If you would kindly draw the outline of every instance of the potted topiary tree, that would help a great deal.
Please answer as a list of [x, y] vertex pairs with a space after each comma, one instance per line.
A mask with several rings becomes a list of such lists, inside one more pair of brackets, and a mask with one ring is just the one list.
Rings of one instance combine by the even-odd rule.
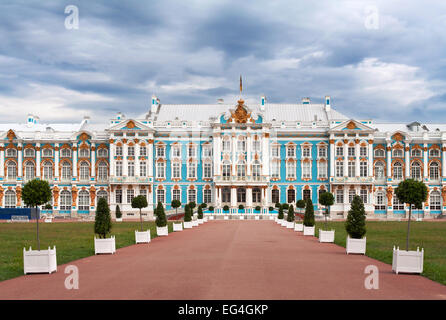
[[122, 215], [119, 205], [116, 205], [115, 212], [116, 219], [114, 220], [117, 222], [122, 222]]
[[181, 202], [179, 200], [175, 199], [171, 201], [171, 207], [175, 209], [176, 213], [176, 215], [178, 214], [177, 209], [181, 206]]
[[239, 211], [242, 215], [239, 216], [240, 221], [241, 220], [245, 219], [245, 216], [243, 215], [244, 211], [244, 205], [240, 204], [238, 207]]
[[351, 205], [351, 209], [349, 210], [345, 224], [346, 232], [347, 230], [348, 235], [346, 243], [346, 250], [347, 254], [352, 253], [361, 254], [365, 254], [366, 250], [366, 237], [364, 237], [366, 232], [365, 221], [366, 219], [364, 205], [362, 199], [357, 194], [353, 198]]
[[[303, 200], [301, 199], [296, 202], [296, 207], [300, 209], [299, 210], [300, 215], [301, 215], [304, 208], [305, 208], [306, 202]], [[304, 230], [304, 226], [303, 223], [295, 223], [295, 227], [294, 230], [297, 231], [302, 232]], [[302, 221], [301, 219], [300, 217], [300, 221]]]
[[[224, 213], [228, 213], [229, 209], [229, 206], [228, 205], [224, 205], [223, 207], [223, 211]], [[224, 220], [228, 220], [229, 218], [229, 216], [228, 215], [224, 215]]]
[[[209, 211], [213, 213], [215, 209], [213, 206], [209, 206]], [[209, 218], [209, 220], [214, 220], [215, 219], [214, 215], [210, 215]]]
[[334, 242], [335, 234], [335, 230], [328, 230], [328, 225], [327, 221], [329, 214], [329, 210], [330, 206], [334, 204], [334, 197], [332, 193], [328, 192], [324, 192], [320, 195], [319, 199], [319, 203], [324, 206], [326, 210], [324, 214], [325, 218], [324, 230], [320, 229], [319, 230], [319, 241], [322, 242], [328, 242], [332, 243]]
[[194, 227], [198, 226], [197, 215], [197, 213], [194, 213], [193, 209], [196, 207], [196, 203], [192, 201], [190, 202], [189, 203], [189, 207], [191, 211], [192, 221], [192, 226]]
[[285, 226], [289, 229], [293, 229], [294, 227], [294, 222], [295, 218], [294, 213], [294, 209], [293, 205], [290, 205], [288, 210], [287, 219], [287, 226]]
[[160, 236], [168, 236], [168, 232], [167, 221], [165, 213], [164, 208], [161, 202], [158, 202], [158, 204], [156, 210], [156, 227], [157, 235]]
[[148, 205], [146, 197], [142, 195], [135, 196], [132, 200], [131, 204], [132, 208], [138, 208], [139, 210], [140, 222], [140, 231], [135, 230], [135, 235], [136, 243], [149, 243], [151, 239], [150, 238], [150, 230], [143, 231], [142, 209], [142, 208], [146, 208]]
[[34, 179], [25, 184], [22, 191], [22, 199], [26, 206], [30, 207], [36, 219], [36, 228], [37, 250], [32, 250], [31, 246], [27, 252], [25, 247], [23, 250], [24, 262], [24, 274], [33, 273], [51, 273], [57, 270], [56, 247], [52, 249], [48, 246], [48, 250], [40, 250], [39, 224], [40, 214], [38, 207], [50, 201], [51, 199], [51, 190], [47, 181]]
[[311, 199], [309, 198], [306, 203], [304, 219], [303, 224], [304, 224], [303, 233], [304, 237], [306, 235], [314, 236], [315, 232], [315, 229], [314, 224], [315, 226], [314, 209], [313, 204]]
[[[203, 215], [203, 222], [207, 222], [208, 221], [208, 217], [207, 215]], [[203, 210], [207, 208], [207, 204], [206, 203], [202, 203], [201, 205], [202, 209]]]
[[188, 203], [187, 205], [186, 203], [184, 210], [185, 210], [184, 219], [184, 228], [187, 229], [191, 228], [193, 227], [192, 218], [191, 210]]
[[198, 208], [198, 212], [197, 219], [198, 224], [202, 224], [204, 223], [203, 214], [203, 210], [201, 204]]
[[[287, 227], [287, 221], [285, 216], [284, 215], [281, 221], [280, 219], [280, 222], [281, 226], [286, 227]], [[287, 212], [289, 208], [289, 204], [288, 203], [284, 203], [282, 206], [283, 213], [285, 213], [285, 209]]]
[[283, 213], [284, 207], [281, 205], [278, 210], [278, 213], [276, 222], [279, 224], [281, 224], [284, 218], [284, 214]]
[[115, 236], [111, 236], [109, 239], [107, 236], [110, 232], [112, 227], [110, 211], [106, 198], [99, 198], [96, 210], [95, 218], [94, 231], [99, 237], [98, 239], [95, 235], [94, 242], [95, 250], [95, 254], [99, 254], [106, 253], [112, 254], [116, 252]]
[[410, 226], [412, 211], [412, 206], [418, 209], [422, 209], [422, 203], [427, 201], [428, 191], [427, 187], [423, 182], [412, 179], [407, 179], [399, 183], [398, 187], [395, 190], [395, 194], [400, 201], [409, 205], [409, 215], [407, 225], [406, 246], [406, 250], [400, 250], [399, 247], [393, 249], [393, 253], [392, 270], [398, 274], [399, 272], [408, 273], [423, 273], [424, 248], [420, 251], [418, 246], [416, 251], [409, 251], [410, 230]]

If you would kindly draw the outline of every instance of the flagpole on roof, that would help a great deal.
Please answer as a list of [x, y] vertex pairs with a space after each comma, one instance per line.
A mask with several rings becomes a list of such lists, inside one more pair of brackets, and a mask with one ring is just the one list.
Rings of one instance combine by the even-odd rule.
[[240, 100], [242, 97], [242, 77], [240, 74]]

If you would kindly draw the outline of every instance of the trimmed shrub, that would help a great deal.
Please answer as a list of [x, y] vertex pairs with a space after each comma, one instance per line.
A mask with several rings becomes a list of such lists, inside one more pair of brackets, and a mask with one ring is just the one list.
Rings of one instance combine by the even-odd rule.
[[44, 210], [49, 210], [53, 209], [52, 205], [51, 204], [47, 204], [44, 206]]
[[276, 204], [275, 202], [275, 207], [278, 208], [282, 205], [278, 202]]
[[326, 207], [326, 212], [324, 213], [325, 219], [325, 230], [328, 230], [327, 221], [327, 217], [329, 216], [329, 212], [330, 206], [334, 204], [334, 196], [332, 193], [328, 192], [324, 192], [320, 195], [319, 199], [319, 203], [324, 206]]
[[202, 209], [203, 211], [201, 204], [198, 208], [198, 213], [197, 218], [199, 219], [203, 219], [203, 213]]
[[313, 204], [311, 199], [309, 198], [306, 203], [304, 219], [303, 224], [308, 227], [314, 226], [315, 224], [314, 209]]
[[223, 207], [224, 212], [225, 211], [229, 211], [229, 207], [230, 206], [226, 205], [224, 206]]
[[357, 194], [353, 198], [351, 205], [351, 209], [349, 210], [345, 224], [346, 230], [350, 237], [356, 239], [360, 239], [366, 234], [365, 221], [366, 218], [365, 213], [364, 205], [362, 199]]
[[206, 203], [202, 203], [201, 206], [203, 209], [207, 207], [207, 204]]
[[207, 209], [212, 212], [214, 211], [214, 207], [212, 206], [211, 206]]
[[283, 203], [282, 205], [282, 209], [287, 210], [288, 210], [289, 206], [289, 204], [287, 203]]
[[116, 205], [115, 212], [116, 218], [121, 218], [122, 216], [122, 215], [119, 205]]
[[260, 211], [261, 209], [261, 207], [259, 206], [257, 206], [256, 205], [255, 210]]
[[280, 206], [278, 212], [278, 219], [283, 219], [284, 217], [283, 210], [283, 206]]
[[306, 204], [304, 200], [301, 199], [296, 202], [296, 207], [300, 209], [306, 208], [305, 207]]
[[269, 211], [274, 211], [274, 207], [270, 206], [269, 209]]
[[290, 222], [294, 222], [295, 219], [294, 214], [294, 210], [293, 205], [290, 205], [288, 210], [287, 221]]
[[110, 210], [106, 199], [102, 198], [100, 198], [97, 205], [95, 217], [94, 232], [99, 235], [100, 238], [106, 238], [106, 236], [110, 233], [112, 226], [111, 221]]
[[148, 206], [148, 205], [146, 197], [142, 195], [135, 196], [132, 200], [131, 204], [132, 208], [139, 208], [140, 222], [141, 231], [143, 231], [143, 227], [142, 214], [141, 212], [143, 207], [144, 208]]
[[192, 215], [191, 210], [189, 206], [189, 204], [186, 204], [184, 208], [185, 212], [184, 216], [184, 220], [185, 222], [189, 222], [192, 221]]
[[167, 221], [165, 213], [164, 208], [161, 202], [158, 202], [157, 208], [156, 211], [156, 223], [157, 227], [164, 227], [167, 225]]
[[175, 209], [176, 211], [176, 215], [177, 213], [177, 207], [178, 209], [181, 205], [181, 202], [179, 200], [175, 199], [176, 200], [172, 200], [171, 203], [171, 207]]
[[244, 210], [244, 207], [241, 203], [238, 208], [242, 210], [243, 208]]

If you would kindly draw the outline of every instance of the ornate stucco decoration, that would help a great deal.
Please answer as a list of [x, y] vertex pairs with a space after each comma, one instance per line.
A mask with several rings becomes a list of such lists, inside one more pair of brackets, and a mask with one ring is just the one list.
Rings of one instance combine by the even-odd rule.
[[[247, 123], [248, 121], [251, 117], [251, 113], [248, 113], [244, 105], [244, 101], [245, 100], [242, 99], [238, 100], [238, 104], [235, 111], [233, 113], [231, 110], [231, 116], [228, 121], [229, 122], [242, 123]], [[252, 118], [250, 122], [253, 122]]]

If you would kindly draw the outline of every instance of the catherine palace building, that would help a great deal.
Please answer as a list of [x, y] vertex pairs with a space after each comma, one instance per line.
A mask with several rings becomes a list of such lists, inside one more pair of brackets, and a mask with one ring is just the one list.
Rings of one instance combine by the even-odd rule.
[[438, 218], [446, 209], [446, 149], [446, 124], [396, 123], [377, 123], [372, 120], [351, 119], [333, 109], [329, 95], [325, 97], [322, 104], [314, 104], [306, 97], [298, 104], [270, 104], [263, 95], [257, 104], [247, 104], [241, 99], [228, 105], [221, 100], [212, 105], [191, 105], [163, 104], [153, 95], [149, 112], [135, 118], [128, 118], [120, 113], [106, 124], [93, 124], [87, 116], [78, 124], [42, 124], [37, 116], [30, 115], [23, 124], [0, 123], [0, 207], [10, 208], [23, 206], [21, 191], [25, 183], [34, 178], [48, 180], [52, 190], [52, 214], [76, 217], [94, 215], [98, 198], [107, 198], [113, 213], [118, 204], [126, 218], [136, 214], [138, 209], [131, 209], [131, 200], [138, 195], [146, 195], [149, 205], [144, 212], [150, 216], [159, 201], [169, 210], [172, 199], [177, 199], [184, 203], [193, 201], [215, 207], [214, 214], [269, 213], [268, 208], [278, 202], [282, 203], [311, 198], [316, 210], [321, 210], [318, 199], [322, 192], [331, 191], [335, 197], [335, 203], [331, 208], [332, 218], [345, 218], [354, 194], [362, 197], [368, 217], [392, 219], [407, 217], [408, 207], [399, 201], [394, 191], [399, 182], [409, 177], [423, 181], [429, 188], [428, 199], [418, 213], [427, 218]]

